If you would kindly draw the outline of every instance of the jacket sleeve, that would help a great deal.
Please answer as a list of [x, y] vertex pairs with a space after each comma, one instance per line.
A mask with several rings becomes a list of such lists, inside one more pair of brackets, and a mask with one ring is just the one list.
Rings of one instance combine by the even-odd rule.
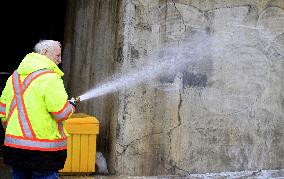
[[6, 117], [6, 101], [5, 101], [3, 93], [2, 94], [0, 100], [0, 117], [1, 119]]
[[[11, 80], [11, 78], [9, 78], [6, 83], [6, 85], [2, 92], [0, 99], [0, 116], [3, 127], [4, 128], [6, 128], [7, 122], [7, 115], [8, 117], [6, 106], [8, 105], [7, 102], [8, 104], [8, 99], [6, 98], [8, 98], [7, 94], [9, 90], [7, 85]], [[10, 90], [12, 90], [11, 88]]]
[[60, 122], [69, 118], [75, 111], [75, 107], [68, 102], [68, 96], [64, 87], [63, 80], [56, 74], [49, 74], [51, 75], [44, 93], [45, 104], [46, 104], [48, 112], [50, 112], [54, 119], [58, 122]]

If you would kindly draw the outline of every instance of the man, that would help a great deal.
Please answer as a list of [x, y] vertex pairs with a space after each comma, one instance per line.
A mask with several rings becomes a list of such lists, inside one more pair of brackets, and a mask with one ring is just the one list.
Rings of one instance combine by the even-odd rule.
[[54, 179], [58, 178], [58, 170], [63, 169], [67, 154], [67, 133], [64, 120], [70, 117], [75, 112], [75, 104], [69, 100], [62, 80], [63, 73], [57, 65], [61, 62], [61, 46], [58, 41], [48, 40], [43, 40], [36, 44], [34, 50], [35, 52], [27, 54], [20, 64], [18, 68], [8, 79], [0, 99], [0, 115], [3, 125], [6, 126], [4, 145], [4, 163], [11, 166], [13, 179], [36, 178]]

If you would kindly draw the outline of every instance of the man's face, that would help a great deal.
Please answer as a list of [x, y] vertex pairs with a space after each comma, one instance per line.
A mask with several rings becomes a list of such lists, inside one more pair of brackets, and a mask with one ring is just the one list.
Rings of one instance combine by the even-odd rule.
[[57, 65], [61, 63], [61, 49], [60, 45], [55, 45], [53, 49], [47, 51], [45, 55], [52, 60], [52, 61], [56, 63], [56, 65]]

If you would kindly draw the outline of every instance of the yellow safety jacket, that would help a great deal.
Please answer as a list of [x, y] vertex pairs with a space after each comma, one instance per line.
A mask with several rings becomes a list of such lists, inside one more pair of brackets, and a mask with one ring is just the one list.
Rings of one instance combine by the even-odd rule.
[[54, 62], [45, 56], [35, 53], [29, 53], [23, 60], [16, 71], [10, 76], [2, 93], [0, 100], [0, 115], [3, 125], [6, 125], [5, 140], [4, 145], [17, 148], [33, 150], [48, 151], [55, 151], [62, 150], [67, 148], [67, 141], [66, 141], [68, 134], [65, 128], [65, 120], [73, 114], [75, 110], [74, 106], [68, 102], [68, 96], [65, 90], [62, 78], [63, 73]]

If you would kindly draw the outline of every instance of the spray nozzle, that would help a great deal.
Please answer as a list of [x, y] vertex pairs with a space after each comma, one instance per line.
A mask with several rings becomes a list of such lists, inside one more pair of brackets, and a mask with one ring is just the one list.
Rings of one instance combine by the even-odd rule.
[[72, 102], [74, 104], [78, 104], [80, 101], [80, 97], [75, 97], [77, 98], [72, 97], [70, 100], [70, 102]]
[[80, 97], [76, 97], [75, 100], [75, 102], [77, 105], [80, 101]]

